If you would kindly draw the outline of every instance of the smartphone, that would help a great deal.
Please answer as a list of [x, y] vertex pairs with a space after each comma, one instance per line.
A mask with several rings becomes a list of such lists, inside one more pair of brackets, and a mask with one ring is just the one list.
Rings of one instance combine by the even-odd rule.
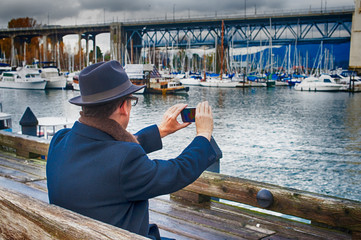
[[186, 108], [181, 111], [181, 113], [182, 121], [185, 122], [195, 122], [195, 120], [196, 108]]

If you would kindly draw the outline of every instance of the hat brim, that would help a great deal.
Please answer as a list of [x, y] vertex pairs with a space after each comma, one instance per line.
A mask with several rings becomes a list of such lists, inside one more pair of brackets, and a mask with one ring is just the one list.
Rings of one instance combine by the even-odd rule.
[[68, 101], [72, 104], [80, 106], [91, 106], [104, 104], [111, 101], [115, 100], [138, 91], [139, 90], [145, 87], [147, 85], [142, 85], [140, 86], [132, 84], [127, 90], [108, 98], [93, 102], [85, 102], [83, 101], [81, 96], [78, 96], [71, 99]]

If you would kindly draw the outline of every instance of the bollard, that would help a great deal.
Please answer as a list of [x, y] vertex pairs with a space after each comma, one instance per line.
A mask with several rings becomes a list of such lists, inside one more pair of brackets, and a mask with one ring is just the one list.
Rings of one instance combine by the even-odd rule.
[[19, 123], [21, 126], [22, 130], [22, 134], [34, 136], [37, 136], [37, 129], [38, 121], [34, 114], [28, 106], [22, 117]]
[[269, 190], [265, 189], [261, 189], [257, 194], [257, 202], [261, 208], [266, 208], [270, 207], [273, 203], [274, 200], [273, 197], [272, 193]]

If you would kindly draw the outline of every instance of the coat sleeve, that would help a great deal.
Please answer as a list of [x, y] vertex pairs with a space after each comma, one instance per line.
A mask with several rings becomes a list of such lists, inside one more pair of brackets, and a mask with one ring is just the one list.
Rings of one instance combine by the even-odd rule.
[[138, 150], [134, 148], [127, 153], [126, 159], [132, 159], [125, 161], [120, 170], [120, 185], [123, 190], [128, 201], [134, 201], [145, 200], [157, 196], [174, 192], [185, 187], [197, 179], [206, 168], [216, 161], [216, 153], [207, 139], [200, 136], [195, 138], [177, 158], [168, 160], [150, 160], [144, 152], [142, 153]]
[[159, 131], [157, 125], [153, 125], [148, 127], [141, 130], [135, 134], [134, 134], [137, 138], [138, 141], [146, 153], [149, 153], [162, 149], [162, 142]]

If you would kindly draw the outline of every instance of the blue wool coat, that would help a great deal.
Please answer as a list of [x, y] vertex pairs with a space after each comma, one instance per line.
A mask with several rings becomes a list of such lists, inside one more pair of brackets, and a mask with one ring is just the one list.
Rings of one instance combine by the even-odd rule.
[[162, 145], [158, 127], [154, 125], [144, 129], [137, 133], [139, 144], [128, 142], [117, 141], [105, 132], [76, 121], [72, 129], [64, 129], [57, 132], [50, 143], [46, 169], [49, 199], [50, 203], [63, 207], [90, 217], [144, 236], [148, 233], [149, 216], [148, 209], [148, 199], [157, 196], [174, 192], [186, 186], [196, 180], [204, 170], [216, 160], [216, 153], [207, 139], [200, 136], [195, 138], [177, 158], [168, 160], [152, 160], [148, 158], [147, 153], [161, 149]]

